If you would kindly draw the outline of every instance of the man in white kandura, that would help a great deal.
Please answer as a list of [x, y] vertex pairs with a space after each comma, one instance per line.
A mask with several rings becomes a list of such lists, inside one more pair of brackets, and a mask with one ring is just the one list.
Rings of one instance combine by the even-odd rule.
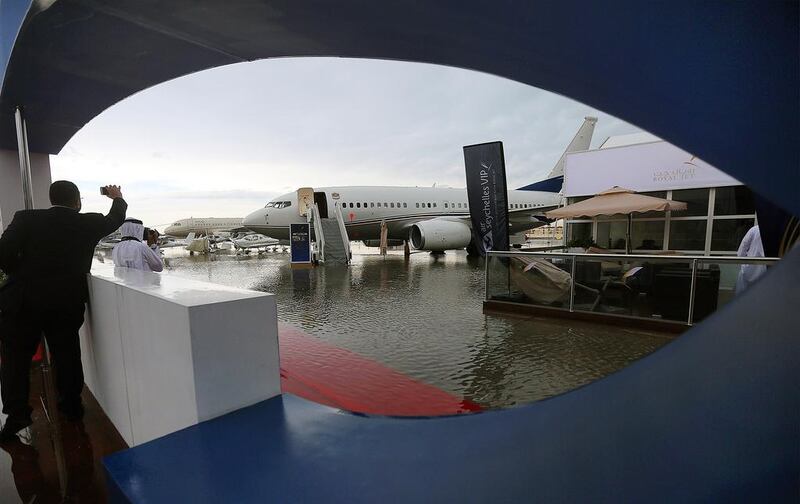
[[[742, 257], [764, 257], [764, 250], [760, 234], [759, 226], [756, 225], [750, 228], [742, 240], [737, 252], [737, 256]], [[741, 264], [739, 273], [735, 289], [736, 294], [739, 294], [745, 290], [766, 272], [766, 266], [762, 264]]]
[[121, 231], [122, 239], [114, 248], [112, 252], [112, 259], [116, 267], [124, 267], [141, 270], [159, 272], [163, 270], [163, 263], [159, 254], [142, 241], [144, 233], [144, 227], [142, 221], [135, 219], [126, 219], [121, 227]]

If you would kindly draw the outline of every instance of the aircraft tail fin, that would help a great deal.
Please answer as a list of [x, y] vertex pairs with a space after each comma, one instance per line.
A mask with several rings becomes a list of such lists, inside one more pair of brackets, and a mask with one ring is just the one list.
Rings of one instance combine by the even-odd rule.
[[597, 117], [587, 116], [575, 135], [564, 151], [556, 164], [548, 175], [548, 179], [564, 175], [564, 166], [566, 154], [573, 152], [588, 150], [590, 146], [595, 126], [597, 121]]
[[586, 116], [582, 124], [551, 171], [545, 179], [535, 183], [519, 188], [519, 190], [545, 191], [550, 192], [559, 192], [563, 184], [565, 157], [569, 153], [581, 151], [589, 149], [597, 120], [597, 117]]

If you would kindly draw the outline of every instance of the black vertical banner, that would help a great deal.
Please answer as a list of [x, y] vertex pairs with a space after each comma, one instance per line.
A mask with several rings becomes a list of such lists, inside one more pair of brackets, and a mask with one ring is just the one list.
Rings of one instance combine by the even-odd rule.
[[509, 251], [508, 217], [507, 190], [503, 146], [500, 141], [463, 147], [465, 163], [468, 201], [471, 215], [473, 242], [483, 257], [487, 251], [495, 250], [502, 251]]

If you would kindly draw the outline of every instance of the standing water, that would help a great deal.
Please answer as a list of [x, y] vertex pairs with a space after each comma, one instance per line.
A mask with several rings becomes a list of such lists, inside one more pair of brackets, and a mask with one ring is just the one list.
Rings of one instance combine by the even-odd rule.
[[443, 256], [417, 252], [407, 259], [401, 254], [354, 254], [351, 266], [325, 266], [307, 270], [291, 270], [287, 254], [185, 256], [169, 256], [169, 274], [273, 293], [276, 297], [279, 319], [331, 344], [373, 359], [412, 377], [489, 408], [507, 407], [556, 395], [608, 375], [669, 342], [671, 338], [658, 333], [549, 318], [507, 318], [482, 314], [484, 283], [483, 259], [468, 257], [464, 251], [452, 251]]

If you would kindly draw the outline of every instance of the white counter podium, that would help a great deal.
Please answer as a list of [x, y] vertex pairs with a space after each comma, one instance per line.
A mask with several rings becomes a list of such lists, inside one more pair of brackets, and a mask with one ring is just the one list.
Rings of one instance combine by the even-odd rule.
[[81, 336], [82, 357], [86, 384], [129, 446], [134, 446], [198, 423], [280, 394], [279, 356], [276, 303], [273, 295], [180, 278], [173, 275], [145, 272], [96, 263], [93, 267], [90, 282], [90, 302]]

